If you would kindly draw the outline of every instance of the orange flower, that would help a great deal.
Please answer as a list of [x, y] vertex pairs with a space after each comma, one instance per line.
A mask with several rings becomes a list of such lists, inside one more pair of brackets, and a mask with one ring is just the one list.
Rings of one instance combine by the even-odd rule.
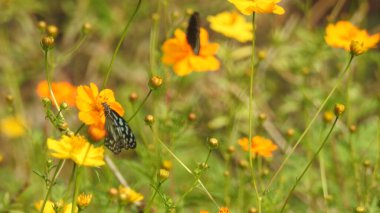
[[[251, 151], [252, 153], [260, 155], [264, 157], [271, 157], [273, 151], [277, 150], [277, 145], [273, 144], [273, 142], [269, 139], [260, 136], [256, 136], [252, 138], [252, 142]], [[238, 143], [241, 146], [244, 151], [249, 151], [249, 141], [247, 137], [240, 139]]]
[[124, 113], [122, 106], [115, 100], [114, 96], [113, 91], [109, 89], [105, 89], [99, 92], [97, 87], [94, 83], [90, 83], [90, 86], [79, 86], [77, 89], [76, 105], [79, 110], [79, 119], [87, 125], [89, 125], [89, 134], [94, 140], [98, 140], [102, 139], [105, 135], [105, 131], [104, 127], [105, 121], [104, 109], [101, 103], [107, 103], [110, 107], [112, 109], [122, 116]]
[[194, 53], [191, 47], [188, 43], [186, 38], [186, 34], [180, 29], [176, 29], [174, 35], [176, 37], [166, 40], [162, 46], [163, 55], [162, 62], [167, 65], [173, 65], [173, 69], [176, 74], [180, 76], [189, 75], [192, 71], [196, 72], [217, 71], [220, 66], [220, 62], [216, 59], [215, 55], [219, 46], [217, 43], [209, 43], [208, 38], [208, 33], [204, 28], [200, 28], [200, 50], [198, 56]]
[[281, 15], [285, 13], [285, 9], [277, 5], [281, 0], [227, 0], [230, 2], [235, 5], [235, 6], [239, 11], [245, 15], [249, 15], [253, 13], [262, 13], [260, 14], [268, 13], [272, 13], [274, 14]]
[[229, 209], [226, 207], [223, 207], [219, 208], [219, 209], [218, 213], [230, 213]]
[[[58, 104], [60, 104], [65, 101], [68, 105], [73, 106], [75, 105], [75, 101], [76, 89], [71, 83], [63, 81], [61, 82], [52, 82], [52, 89], [55, 97]], [[48, 98], [52, 101], [51, 96], [49, 91], [48, 84], [46, 80], [42, 81], [40, 81], [37, 86], [36, 91], [39, 97], [44, 98]]]
[[208, 211], [204, 210], [200, 210], [200, 212], [198, 213], [211, 213]]
[[370, 36], [366, 30], [362, 30], [358, 28], [348, 21], [340, 21], [335, 24], [330, 24], [326, 27], [326, 31], [325, 40], [327, 44], [335, 48], [342, 48], [349, 52], [353, 51], [352, 47], [355, 46], [354, 50], [356, 53], [360, 52], [360, 54], [366, 52], [370, 48], [376, 48], [377, 44], [380, 39], [380, 32]]

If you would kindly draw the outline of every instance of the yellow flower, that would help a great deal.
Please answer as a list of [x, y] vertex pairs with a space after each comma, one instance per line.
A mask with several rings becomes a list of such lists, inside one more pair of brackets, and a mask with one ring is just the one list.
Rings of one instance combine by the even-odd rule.
[[95, 167], [105, 165], [104, 158], [104, 147], [95, 147], [88, 142], [84, 137], [76, 135], [70, 137], [65, 135], [64, 134], [59, 141], [49, 138], [47, 142], [48, 149], [51, 151], [51, 155], [56, 158], [63, 159], [69, 159], [73, 160], [76, 164], [84, 166], [91, 166]]
[[[52, 201], [48, 200], [45, 205], [43, 213], [55, 213], [54, 206], [55, 205]], [[43, 204], [43, 200], [41, 200], [39, 201], [34, 204], [35, 208], [39, 211], [41, 210]]]
[[219, 209], [218, 213], [230, 213], [229, 209], [226, 207], [223, 207], [219, 208]]
[[233, 38], [240, 42], [246, 42], [252, 40], [253, 36], [252, 31], [252, 27], [251, 23], [247, 22], [243, 16], [238, 14], [237, 12], [224, 12], [220, 13], [215, 16], [208, 16], [207, 19], [210, 23], [210, 27], [211, 29], [224, 35], [227, 37]]
[[[252, 146], [251, 151], [252, 153], [260, 155], [264, 157], [271, 157], [273, 151], [277, 150], [277, 145], [273, 144], [272, 141], [266, 138], [260, 136], [256, 136], [252, 138]], [[249, 141], [246, 137], [239, 140], [239, 144], [242, 148], [243, 150], [248, 152], [249, 150]]]
[[76, 105], [79, 110], [79, 119], [87, 125], [90, 125], [89, 132], [90, 136], [95, 140], [99, 140], [105, 137], [105, 131], [104, 127], [105, 121], [104, 109], [101, 103], [107, 103], [110, 107], [112, 109], [122, 116], [124, 114], [124, 110], [120, 104], [115, 100], [113, 91], [109, 89], [105, 89], [99, 92], [97, 87], [94, 83], [90, 83], [90, 86], [79, 86], [77, 89]]
[[[61, 82], [52, 82], [52, 89], [55, 97], [58, 104], [60, 104], [65, 101], [68, 105], [73, 106], [75, 105], [75, 101], [76, 89], [71, 83], [63, 81]], [[49, 91], [48, 84], [46, 80], [42, 81], [41, 80], [37, 86], [36, 91], [39, 97], [44, 98], [49, 98], [51, 101], [51, 96]]]
[[3, 118], [0, 122], [0, 126], [2, 134], [9, 138], [16, 138], [20, 137], [24, 135], [26, 131], [25, 126], [25, 121], [18, 116], [10, 116]]
[[[61, 213], [71, 213], [72, 211], [72, 203], [68, 203], [70, 204], [65, 205]], [[74, 208], [74, 213], [77, 213], [78, 211], [78, 207], [74, 207], [75, 209]]]
[[204, 210], [200, 210], [200, 212], [198, 213], [211, 213], [208, 211]]
[[285, 9], [276, 4], [278, 3], [282, 0], [227, 0], [230, 2], [235, 5], [235, 6], [239, 11], [245, 15], [249, 15], [253, 13], [262, 13], [260, 14], [268, 13], [272, 13], [274, 14], [281, 15], [285, 13]]
[[128, 203], [135, 203], [140, 201], [144, 199], [144, 196], [141, 194], [136, 192], [130, 188], [129, 187], [125, 187], [121, 185], [119, 187], [119, 196], [120, 200], [121, 200]]
[[77, 197], [77, 205], [78, 205], [80, 209], [84, 209], [85, 208], [91, 203], [92, 197], [94, 195], [90, 194], [86, 194], [82, 193]]
[[180, 76], [184, 76], [189, 74], [193, 72], [217, 71], [220, 67], [220, 63], [214, 55], [215, 55], [219, 46], [217, 43], [209, 43], [208, 38], [208, 33], [204, 28], [200, 28], [200, 50], [198, 56], [194, 53], [191, 47], [188, 43], [186, 38], [186, 34], [180, 29], [176, 29], [174, 35], [176, 37], [166, 40], [162, 46], [163, 55], [162, 62], [166, 65], [173, 65], [173, 69], [176, 74]]
[[325, 40], [327, 44], [335, 48], [342, 48], [349, 52], [353, 52], [355, 54], [360, 54], [366, 52], [370, 48], [376, 48], [377, 44], [380, 39], [380, 32], [373, 35], [369, 35], [367, 31], [358, 28], [348, 21], [340, 21], [335, 24], [330, 24], [326, 27], [326, 31]]
[[4, 157], [2, 153], [0, 153], [0, 163], [2, 163], [4, 159]]

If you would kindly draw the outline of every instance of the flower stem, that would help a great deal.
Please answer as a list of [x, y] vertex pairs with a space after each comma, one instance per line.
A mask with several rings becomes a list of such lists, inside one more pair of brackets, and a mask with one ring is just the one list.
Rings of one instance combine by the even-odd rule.
[[105, 88], [109, 78], [112, 68], [112, 66], [114, 62], [122, 43], [123, 43], [125, 37], [131, 23], [138, 11], [140, 7], [142, 0], [139, 0], [135, 9], [131, 17], [128, 21], [125, 27], [119, 40], [115, 50], [112, 57], [106, 73], [106, 76], [104, 80], [102, 85], [102, 89], [104, 89]]
[[339, 118], [339, 114], [338, 116], [336, 116], [335, 120], [330, 129], [327, 135], [324, 140], [321, 144], [318, 149], [310, 160], [307, 165], [302, 172], [300, 176], [296, 178], [296, 182], [295, 183], [289, 192], [283, 205], [281, 211], [281, 213], [284, 212], [286, 206], [289, 199], [296, 187], [307, 171], [313, 162], [319, 154], [322, 149], [328, 140]]
[[75, 164], [74, 167], [75, 165], [74, 172], [74, 178], [75, 176], [74, 185], [72, 201], [72, 206], [71, 213], [75, 213], [76, 205], [77, 196], [79, 187], [79, 169], [80, 169], [78, 165]]
[[151, 94], [153, 90], [151, 88], [143, 100], [140, 104], [137, 109], [134, 113], [127, 121], [128, 124], [137, 114], [141, 109], [142, 107], [145, 103]]
[[154, 188], [154, 193], [148, 203], [144, 210], [144, 213], [149, 213], [152, 206], [154, 200], [157, 194], [157, 193], [163, 182], [161, 182], [159, 181], [157, 185], [158, 186]]
[[65, 160], [60, 160], [54, 172], [54, 174], [50, 182], [47, 193], [46, 194], [42, 205], [40, 211], [40, 213], [43, 213], [44, 211], [45, 206], [50, 195], [52, 188], [55, 183], [55, 181], [62, 169], [65, 163]]
[[283, 168], [286, 163], [294, 152], [297, 147], [303, 139], [310, 129], [312, 125], [313, 124], [320, 113], [337, 88], [341, 83], [350, 66], [353, 59], [354, 55], [351, 55], [345, 68], [339, 75], [334, 87], [332, 89], [328, 95], [322, 103], [304, 131], [301, 135], [300, 137], [284, 159], [279, 167], [270, 180], [264, 191], [264, 194], [267, 193], [273, 183], [275, 179]]
[[[44, 52], [44, 58], [45, 70], [46, 78], [48, 85], [50, 95], [53, 102], [57, 110], [60, 112], [60, 107], [57, 102], [53, 91], [52, 88], [51, 80], [50, 75], [49, 65], [48, 58], [48, 54], [49, 52], [47, 48]], [[60, 114], [61, 116], [61, 113]]]
[[254, 85], [255, 65], [255, 32], [256, 28], [255, 21], [255, 13], [253, 13], [252, 16], [252, 32], [253, 36], [252, 41], [251, 64], [250, 83], [249, 106], [249, 151], [248, 155], [250, 168], [251, 171], [252, 181], [255, 191], [259, 209], [259, 211], [257, 212], [261, 213], [261, 198], [257, 187], [254, 168], [253, 166], [252, 153], [252, 144], [253, 124], [253, 111], [252, 107], [253, 103], [253, 93]]

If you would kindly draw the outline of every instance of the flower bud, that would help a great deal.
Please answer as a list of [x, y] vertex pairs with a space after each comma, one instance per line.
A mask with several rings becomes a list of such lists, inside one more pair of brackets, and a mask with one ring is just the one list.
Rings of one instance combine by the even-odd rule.
[[108, 194], [112, 197], [116, 197], [118, 194], [118, 189], [117, 189], [113, 187], [109, 189]]
[[41, 42], [41, 46], [44, 51], [46, 51], [54, 47], [54, 45], [55, 41], [53, 37], [50, 36], [46, 36], [42, 38]]
[[82, 33], [85, 35], [89, 34], [92, 30], [92, 26], [91, 23], [86, 22], [86, 23], [83, 24], [82, 29]]
[[169, 175], [170, 175], [169, 171], [164, 169], [160, 169], [159, 172], [159, 179], [162, 181], [166, 181], [164, 180], [168, 179]]
[[164, 160], [163, 162], [162, 160], [161, 167], [164, 169], [170, 171], [172, 167], [172, 162], [169, 160]]
[[334, 114], [330, 111], [326, 111], [325, 113], [324, 111], [323, 118], [323, 119], [325, 123], [329, 123], [333, 121], [334, 117]]
[[187, 8], [186, 10], [186, 14], [191, 15], [194, 13], [194, 10], [190, 8]]
[[335, 111], [334, 109], [335, 114], [337, 117], [341, 115], [345, 110], [345, 106], [342, 104], [336, 104], [335, 107]]
[[58, 34], [58, 27], [54, 25], [50, 25], [47, 27], [47, 31], [48, 35], [55, 38]]
[[267, 51], [263, 50], [260, 50], [258, 53], [258, 59], [260, 60], [264, 60], [267, 56]]
[[64, 131], [68, 129], [68, 125], [67, 122], [61, 122], [63, 123], [59, 123], [58, 128], [60, 131]]
[[91, 194], [85, 194], [84, 193], [80, 194], [77, 198], [77, 204], [78, 208], [82, 210], [86, 208], [91, 202], [92, 198], [93, 195]]
[[208, 140], [208, 144], [210, 148], [210, 149], [214, 149], [218, 148], [219, 143], [217, 139], [212, 137], [213, 138], [209, 138]]
[[152, 18], [153, 21], [158, 21], [160, 19], [160, 15], [157, 13], [153, 13]]
[[241, 169], [246, 169], [248, 166], [248, 162], [245, 160], [239, 160], [238, 164]]
[[50, 99], [45, 97], [45, 98], [42, 99], [42, 102], [45, 107], [50, 106], [51, 106], [51, 100]]
[[10, 94], [9, 93], [6, 97], [6, 100], [8, 104], [12, 104], [14, 100], [14, 97]]
[[253, 207], [249, 209], [248, 213], [257, 213], [257, 209]]
[[371, 161], [369, 160], [364, 160], [363, 163], [363, 167], [368, 168], [371, 166]]
[[150, 126], [154, 123], [155, 119], [154, 120], [154, 116], [149, 114], [150, 115], [146, 115], [144, 119], [145, 123]]
[[66, 102], [62, 102], [60, 105], [60, 107], [63, 111], [64, 110], [68, 109], [69, 106], [68, 105]]
[[236, 150], [234, 146], [230, 145], [227, 149], [227, 153], [229, 154], [233, 154], [235, 151]]
[[357, 56], [362, 54], [367, 50], [364, 47], [364, 43], [359, 41], [351, 41], [350, 46], [350, 53], [353, 55]]
[[163, 80], [161, 77], [157, 76], [153, 76], [150, 80], [149, 83], [149, 87], [153, 90], [157, 89], [162, 86]]
[[130, 92], [129, 98], [130, 102], [135, 102], [138, 98], [138, 94], [134, 92], [132, 92], [131, 94]]
[[46, 22], [41, 20], [41, 22], [40, 20], [37, 24], [38, 28], [42, 31], [45, 31], [47, 26], [47, 23]]
[[195, 121], [197, 119], [197, 115], [195, 113], [191, 112], [190, 114], [189, 112], [188, 119], [190, 121]]
[[357, 126], [355, 125], [350, 125], [349, 128], [350, 132], [352, 133], [356, 132], [357, 128]]
[[264, 122], [267, 118], [267, 114], [265, 113], [260, 113], [258, 117], [259, 117], [259, 121], [262, 122]]
[[296, 131], [292, 128], [289, 128], [286, 133], [288, 137], [290, 137], [294, 136], [295, 132]]
[[355, 208], [355, 212], [358, 213], [365, 213], [366, 211], [365, 207], [363, 206], [359, 206]]

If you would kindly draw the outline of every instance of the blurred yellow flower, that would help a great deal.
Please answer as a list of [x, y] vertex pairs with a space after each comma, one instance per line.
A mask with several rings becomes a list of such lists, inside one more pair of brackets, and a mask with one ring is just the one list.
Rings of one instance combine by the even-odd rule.
[[10, 116], [3, 118], [0, 122], [0, 126], [2, 134], [7, 137], [10, 138], [17, 138], [22, 136], [26, 133], [25, 124], [26, 126], [25, 121], [18, 116]]
[[[70, 83], [68, 82], [63, 81], [59, 82], [52, 82], [52, 89], [55, 97], [58, 104], [60, 104], [65, 101], [68, 105], [73, 106], [75, 105], [75, 100], [76, 90], [74, 86]], [[49, 91], [48, 84], [46, 80], [42, 81], [41, 80], [37, 86], [36, 91], [39, 97], [44, 98], [49, 98], [51, 101], [51, 96]]]
[[280, 6], [276, 4], [282, 0], [227, 0], [230, 2], [235, 5], [235, 6], [239, 11], [245, 15], [250, 15], [253, 13], [262, 13], [260, 14], [268, 13], [272, 13], [274, 14], [281, 15], [285, 13], [285, 9]]
[[[252, 153], [260, 155], [264, 157], [271, 157], [273, 151], [277, 150], [277, 145], [273, 144], [273, 142], [269, 139], [260, 136], [256, 136], [252, 138], [252, 144], [251, 151]], [[249, 141], [247, 137], [240, 139], [238, 142], [240, 146], [241, 146], [243, 150], [248, 152], [249, 150]]]
[[77, 135], [69, 137], [70, 136], [63, 135], [61, 139], [58, 141], [50, 138], [47, 140], [47, 144], [48, 148], [51, 152], [51, 156], [61, 159], [69, 159], [73, 160], [76, 164], [84, 166], [90, 166], [94, 167], [101, 166], [105, 164], [104, 159], [104, 150], [103, 146], [99, 147], [95, 147], [87, 141], [84, 137]]
[[0, 163], [2, 163], [4, 159], [4, 157], [2, 153], [0, 153]]
[[94, 83], [90, 83], [90, 86], [79, 86], [77, 89], [76, 105], [79, 110], [79, 119], [87, 125], [91, 125], [88, 130], [90, 135], [93, 140], [99, 140], [105, 137], [105, 133], [105, 128], [104, 130], [105, 120], [104, 109], [101, 103], [107, 103], [110, 107], [112, 109], [122, 116], [124, 114], [124, 110], [120, 104], [115, 100], [113, 91], [109, 89], [105, 89], [99, 92], [97, 87]]
[[[71, 213], [72, 211], [72, 203], [68, 203], [70, 204], [65, 205], [61, 213]], [[74, 208], [74, 213], [77, 213], [78, 211], [78, 207], [74, 207], [75, 209]]]
[[365, 52], [370, 48], [376, 48], [377, 44], [380, 39], [380, 32], [373, 35], [369, 35], [367, 31], [358, 28], [348, 21], [340, 21], [335, 24], [330, 24], [326, 27], [326, 31], [325, 40], [327, 44], [335, 48], [342, 48], [349, 52], [353, 52], [355, 54], [361, 54]]
[[208, 16], [207, 19], [210, 23], [210, 28], [215, 31], [220, 33], [228, 37], [235, 39], [240, 42], [246, 42], [252, 40], [253, 36], [252, 31], [252, 24], [246, 21], [244, 17], [236, 12], [223, 12], [213, 16]]
[[211, 213], [208, 211], [204, 210], [200, 210], [200, 212], [198, 213]]
[[88, 194], [81, 193], [77, 198], [77, 205], [78, 205], [80, 209], [84, 209], [91, 203], [92, 197], [94, 195], [90, 194], [92, 193]]
[[219, 208], [219, 209], [218, 213], [230, 213], [229, 209], [226, 207], [223, 207]]
[[141, 194], [135, 191], [128, 187], [123, 187], [125, 186], [120, 185], [118, 190], [119, 192], [119, 199], [125, 202], [130, 203], [135, 203], [140, 201], [144, 199], [144, 196]]
[[[52, 201], [48, 200], [45, 205], [43, 213], [55, 213], [54, 206], [55, 205]], [[34, 205], [36, 209], [36, 210], [40, 211], [42, 207], [43, 203], [43, 200], [39, 200], [41, 201], [36, 202]]]
[[193, 72], [197, 72], [216, 71], [220, 68], [220, 63], [215, 56], [219, 46], [217, 43], [209, 43], [208, 38], [208, 32], [204, 28], [200, 28], [200, 50], [198, 55], [195, 54], [190, 46], [187, 41], [185, 32], [179, 29], [175, 29], [174, 38], [171, 38], [165, 41], [162, 47], [163, 54], [162, 61], [165, 65], [173, 65], [173, 69], [176, 74], [180, 76], [184, 76], [189, 74]]

